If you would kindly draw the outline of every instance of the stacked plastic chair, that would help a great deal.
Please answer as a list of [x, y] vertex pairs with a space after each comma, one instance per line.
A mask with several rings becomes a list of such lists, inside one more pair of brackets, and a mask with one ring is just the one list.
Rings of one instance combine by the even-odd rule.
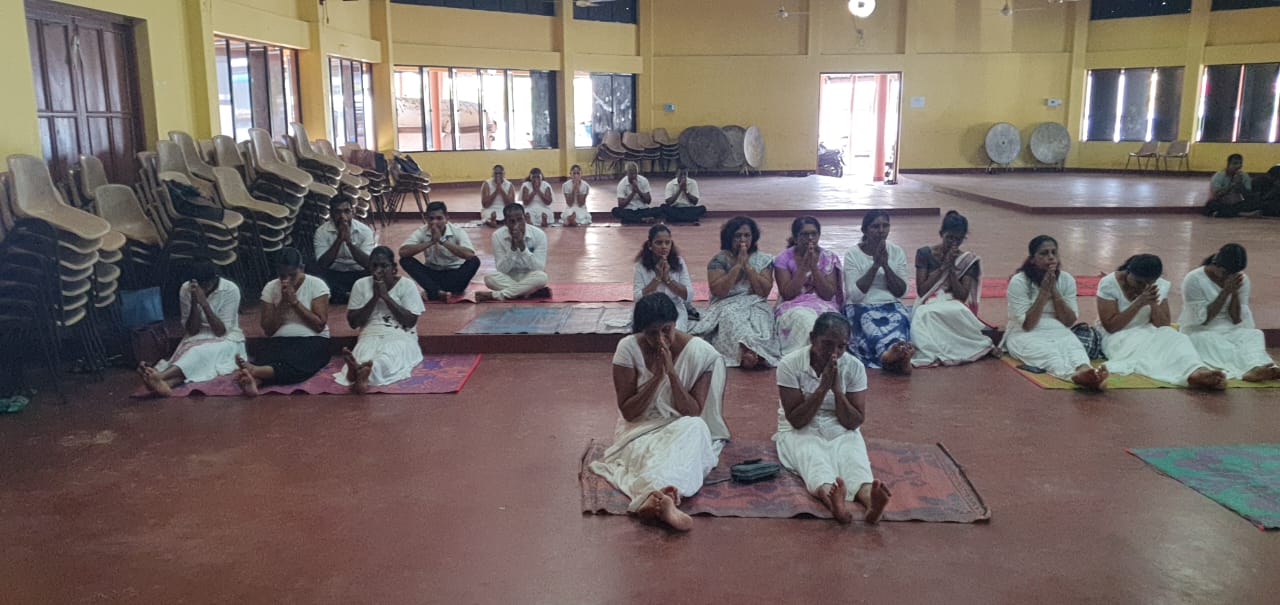
[[358, 175], [366, 179], [367, 183], [366, 190], [369, 194], [371, 207], [375, 219], [381, 222], [384, 227], [390, 223], [391, 217], [388, 212], [388, 197], [391, 189], [387, 172], [377, 170], [374, 153], [354, 144], [343, 145], [341, 152], [341, 158], [351, 167], [360, 169]]
[[91, 155], [81, 155], [77, 164], [73, 165], [70, 170], [73, 191], [78, 200], [76, 207], [91, 212], [95, 212], [95, 191], [97, 187], [108, 183], [105, 169], [100, 159]]
[[[308, 187], [308, 193], [304, 196], [302, 205], [296, 217], [292, 235], [293, 247], [299, 250], [307, 264], [311, 264], [315, 259], [315, 252], [313, 243], [315, 230], [328, 219], [330, 201], [340, 193], [334, 188], [313, 180]], [[277, 144], [275, 151], [280, 160], [287, 165], [297, 167], [296, 156], [284, 146]]]
[[[94, 324], [101, 315], [98, 310], [110, 311], [115, 302], [120, 270], [115, 265], [121, 258], [124, 236], [111, 231], [110, 224], [101, 218], [69, 206], [54, 185], [48, 168], [43, 160], [29, 155], [12, 155], [7, 158], [11, 182], [8, 198], [0, 207], [0, 220], [7, 234], [9, 252], [20, 251], [31, 261], [28, 266], [35, 266], [57, 277], [56, 281], [51, 278], [35, 285], [46, 288], [53, 304], [48, 319], [60, 335], [71, 336], [81, 345], [81, 366], [100, 375], [107, 362], [107, 351]], [[36, 263], [35, 258], [57, 261]]]
[[325, 139], [318, 139], [312, 142], [313, 150], [325, 157], [343, 162], [344, 167], [339, 190], [352, 201], [356, 216], [366, 221], [371, 207], [371, 200], [372, 196], [368, 189], [370, 181], [364, 176], [362, 168], [346, 161], [336, 153], [331, 143]]
[[158, 228], [146, 214], [134, 190], [128, 186], [115, 184], [103, 184], [94, 192], [99, 215], [110, 223], [112, 230], [123, 235], [126, 239], [123, 255], [121, 283], [130, 290], [159, 285], [158, 273], [164, 241]]
[[421, 221], [426, 223], [426, 206], [430, 203], [431, 179], [430, 174], [424, 171], [414, 172], [405, 169], [400, 160], [403, 156], [398, 152], [394, 152], [392, 160], [387, 164], [392, 185], [391, 193], [389, 197], [388, 214], [393, 215], [400, 212], [406, 197], [412, 197], [416, 203]]
[[305, 126], [297, 122], [293, 122], [290, 126], [294, 135], [288, 138], [293, 151], [297, 157], [299, 167], [313, 175], [316, 179], [329, 186], [339, 188], [345, 167], [345, 163], [338, 159], [322, 155], [313, 148]]
[[653, 141], [659, 145], [660, 149], [660, 160], [662, 172], [668, 171], [679, 166], [680, 150], [678, 141], [671, 138], [668, 132], [665, 128], [658, 128], [653, 130], [651, 137]]
[[272, 276], [271, 263], [273, 255], [289, 245], [294, 216], [285, 205], [251, 195], [237, 172], [229, 167], [216, 167], [214, 171], [215, 183], [224, 206], [243, 215], [245, 219], [240, 229], [241, 250], [253, 278], [247, 285], [248, 292], [256, 294]]
[[189, 172], [193, 176], [211, 184], [214, 180], [213, 171], [213, 166], [209, 165], [199, 150], [194, 139], [188, 133], [174, 130], [168, 133], [170, 141], [177, 145], [181, 151]]
[[246, 174], [246, 161], [234, 139], [225, 135], [215, 135], [212, 140], [214, 147], [214, 167], [229, 167], [236, 170], [247, 183], [249, 179]]
[[316, 180], [313, 176], [300, 168], [282, 161], [276, 147], [267, 130], [254, 128], [249, 130], [250, 138], [250, 163], [253, 169], [252, 192], [261, 199], [272, 201], [287, 207], [290, 222], [295, 219], [309, 192], [311, 184]]
[[601, 143], [597, 148], [595, 157], [593, 159], [593, 173], [597, 176], [604, 174], [606, 170], [611, 174], [616, 175], [620, 173], [622, 163], [626, 158], [626, 151], [622, 144], [622, 135], [617, 131], [607, 131], [604, 136]]
[[61, 388], [61, 342], [56, 317], [60, 317], [61, 296], [56, 244], [57, 232], [49, 223], [31, 219], [14, 219], [8, 210], [10, 203], [8, 173], [0, 174], [0, 215], [6, 220], [0, 221], [0, 369], [9, 379], [10, 385], [20, 389], [24, 386], [23, 371], [32, 350], [39, 351], [61, 401], [66, 401]]

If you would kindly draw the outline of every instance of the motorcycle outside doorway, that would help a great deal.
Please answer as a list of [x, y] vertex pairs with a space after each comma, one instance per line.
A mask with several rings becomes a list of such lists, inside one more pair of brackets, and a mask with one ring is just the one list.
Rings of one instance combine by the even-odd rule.
[[901, 73], [825, 73], [820, 75], [819, 135], [816, 174], [830, 177], [852, 179], [869, 184], [896, 182], [899, 132], [900, 126]]

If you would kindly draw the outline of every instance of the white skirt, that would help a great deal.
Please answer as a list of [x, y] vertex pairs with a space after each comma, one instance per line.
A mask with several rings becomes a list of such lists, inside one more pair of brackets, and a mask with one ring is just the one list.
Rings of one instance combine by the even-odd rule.
[[[383, 386], [403, 380], [410, 376], [414, 368], [422, 362], [423, 357], [416, 335], [402, 332], [390, 332], [376, 335], [361, 334], [352, 353], [356, 360], [362, 364], [367, 361], [373, 361], [372, 369], [369, 382], [370, 386]], [[342, 386], [350, 386], [347, 377], [347, 368], [344, 363], [344, 368], [334, 374], [335, 381]]]
[[958, 365], [976, 361], [989, 353], [994, 347], [990, 338], [983, 334], [984, 325], [964, 303], [953, 299], [935, 298], [924, 304], [917, 303], [911, 319], [911, 340], [917, 351], [912, 359], [913, 366], [920, 367]]
[[1203, 361], [1206, 365], [1224, 371], [1230, 379], [1238, 379], [1254, 368], [1275, 365], [1274, 361], [1266, 350], [1264, 333], [1259, 329], [1233, 327], [1213, 328], [1192, 332], [1187, 335]]
[[608, 481], [632, 499], [628, 510], [635, 512], [653, 492], [673, 485], [683, 497], [693, 496], [700, 489], [706, 476], [718, 464], [718, 451], [713, 445], [707, 424], [699, 417], [680, 417], [660, 428], [635, 439], [611, 457], [592, 463], [590, 469]]
[[1160, 381], [1186, 387], [1188, 376], [1206, 365], [1187, 336], [1168, 326], [1158, 328], [1148, 323], [1137, 327], [1129, 327], [1104, 337], [1102, 341], [1103, 354], [1108, 358], [1107, 366], [1111, 374], [1141, 374]]
[[540, 202], [530, 202], [525, 207], [526, 218], [528, 223], [538, 227], [543, 227], [543, 219], [545, 216], [547, 226], [555, 223], [555, 216], [549, 205], [544, 204]]
[[203, 382], [211, 380], [219, 376], [231, 374], [237, 369], [235, 359], [237, 355], [248, 359], [244, 343], [221, 338], [203, 338], [196, 340], [188, 340], [184, 338], [170, 359], [161, 361], [155, 364], [155, 369], [162, 372], [171, 366], [178, 367], [182, 372], [186, 382]]
[[487, 221], [491, 218], [497, 222], [501, 223], [503, 219], [502, 216], [502, 207], [499, 203], [486, 208], [481, 211], [481, 222]]
[[[777, 431], [773, 437], [782, 466], [802, 477], [807, 490], [812, 493], [825, 484], [834, 484], [837, 477], [844, 479], [846, 486], [846, 500], [853, 501], [861, 485], [871, 483], [873, 475], [864, 439], [860, 431], [847, 429], [841, 426], [833, 414], [820, 411], [808, 425], [801, 429], [788, 428]], [[785, 416], [780, 413], [780, 422], [785, 422]]]
[[1090, 365], [1090, 359], [1083, 345], [1075, 334], [1060, 322], [1055, 320], [1042, 321], [1034, 329], [1028, 332], [1020, 329], [1007, 330], [1004, 345], [1005, 350], [1011, 355], [1018, 358], [1026, 365], [1042, 368], [1051, 375], [1069, 381], [1081, 365]]
[[562, 222], [566, 221], [569, 216], [574, 216], [577, 224], [583, 226], [591, 224], [591, 214], [585, 207], [575, 206], [566, 209], [561, 215]]

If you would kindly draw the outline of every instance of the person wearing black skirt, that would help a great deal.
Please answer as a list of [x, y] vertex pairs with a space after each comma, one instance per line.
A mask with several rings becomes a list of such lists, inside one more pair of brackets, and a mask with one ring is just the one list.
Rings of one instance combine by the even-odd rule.
[[323, 279], [305, 273], [300, 254], [295, 248], [285, 248], [280, 254], [276, 264], [278, 278], [265, 285], [262, 294], [261, 326], [268, 338], [252, 363], [237, 357], [236, 381], [246, 395], [257, 396], [261, 386], [277, 384], [296, 384], [306, 381], [326, 366], [330, 359], [329, 332], [327, 325], [330, 291]]

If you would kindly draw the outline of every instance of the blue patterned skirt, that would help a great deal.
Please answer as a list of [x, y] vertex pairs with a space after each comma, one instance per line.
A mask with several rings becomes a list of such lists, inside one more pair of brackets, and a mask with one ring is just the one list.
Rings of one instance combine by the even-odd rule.
[[876, 304], [852, 304], [844, 306], [844, 313], [853, 325], [853, 332], [849, 347], [850, 353], [859, 358], [866, 367], [880, 369], [881, 365], [881, 357], [890, 347], [899, 342], [910, 341], [910, 310], [900, 302]]

